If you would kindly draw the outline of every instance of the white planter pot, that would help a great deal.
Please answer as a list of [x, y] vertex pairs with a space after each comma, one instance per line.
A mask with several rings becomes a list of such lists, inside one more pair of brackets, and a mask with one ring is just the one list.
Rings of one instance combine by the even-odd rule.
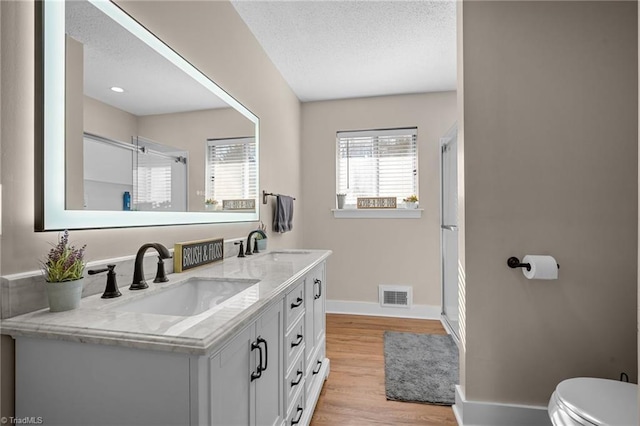
[[49, 307], [51, 312], [61, 312], [76, 309], [80, 303], [82, 293], [84, 278], [72, 281], [50, 283], [50, 282], [45, 283], [49, 302]]
[[405, 205], [406, 209], [416, 209], [417, 207], [417, 202], [405, 202]]

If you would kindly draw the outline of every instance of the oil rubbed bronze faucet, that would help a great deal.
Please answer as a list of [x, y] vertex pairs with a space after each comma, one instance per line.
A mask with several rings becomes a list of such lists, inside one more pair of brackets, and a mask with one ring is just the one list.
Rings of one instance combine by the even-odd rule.
[[267, 238], [266, 234], [261, 230], [257, 229], [250, 232], [247, 238], [246, 248], [245, 253], [245, 255], [251, 255], [254, 253], [259, 253], [257, 242], [258, 241], [254, 239], [254, 246], [253, 251], [252, 253], [250, 242], [251, 244], [251, 239], [252, 235], [256, 233], [260, 234], [263, 238]]
[[157, 271], [154, 283], [167, 282], [168, 280], [165, 272], [163, 259], [167, 259], [172, 257], [168, 249], [160, 243], [148, 243], [141, 246], [138, 251], [135, 260], [133, 279], [133, 281], [129, 289], [135, 290], [145, 289], [149, 287], [144, 278], [143, 261], [145, 253], [148, 248], [154, 248], [159, 254], [158, 258]]

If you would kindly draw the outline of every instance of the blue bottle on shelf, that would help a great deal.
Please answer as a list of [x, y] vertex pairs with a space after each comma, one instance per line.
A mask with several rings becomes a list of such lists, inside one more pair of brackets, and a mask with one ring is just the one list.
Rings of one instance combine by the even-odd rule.
[[125, 191], [123, 195], [123, 210], [128, 211], [132, 210], [131, 209], [131, 196], [129, 191]]

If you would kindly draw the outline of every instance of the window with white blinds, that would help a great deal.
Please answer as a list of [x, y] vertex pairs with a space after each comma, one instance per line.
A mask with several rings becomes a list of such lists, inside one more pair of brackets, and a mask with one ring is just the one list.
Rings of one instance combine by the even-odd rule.
[[341, 132], [337, 132], [337, 193], [347, 194], [345, 204], [356, 204], [357, 197], [396, 197], [399, 204], [405, 198], [418, 192], [417, 128], [410, 128]]
[[206, 198], [218, 201], [237, 199], [249, 199], [257, 197], [257, 188], [256, 145], [255, 138], [236, 138], [232, 139], [225, 139], [207, 140], [206, 189]]

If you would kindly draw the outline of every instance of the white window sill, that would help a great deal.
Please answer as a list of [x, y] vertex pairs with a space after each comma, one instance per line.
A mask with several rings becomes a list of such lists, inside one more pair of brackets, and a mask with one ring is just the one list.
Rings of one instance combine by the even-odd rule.
[[424, 209], [405, 209], [401, 208], [391, 209], [366, 209], [346, 208], [344, 209], [332, 209], [335, 218], [344, 219], [384, 218], [401, 219], [413, 219], [420, 218]]

